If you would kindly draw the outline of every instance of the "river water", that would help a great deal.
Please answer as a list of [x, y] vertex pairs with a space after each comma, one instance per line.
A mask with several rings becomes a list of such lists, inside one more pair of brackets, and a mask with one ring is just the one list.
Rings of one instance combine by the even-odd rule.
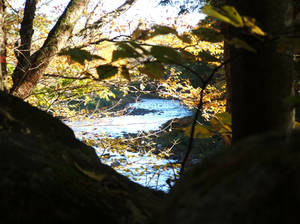
[[[138, 134], [141, 132], [147, 132], [159, 130], [161, 125], [174, 118], [181, 118], [192, 115], [192, 112], [187, 108], [181, 105], [179, 101], [175, 100], [157, 99], [142, 99], [138, 102], [127, 105], [129, 113], [127, 115], [116, 117], [108, 117], [91, 120], [82, 121], [66, 122], [73, 130], [79, 139], [91, 139], [101, 141], [101, 138], [107, 137], [114, 138], [120, 137], [126, 134]], [[112, 151], [108, 152], [106, 149], [95, 146], [94, 147], [99, 157], [103, 156], [104, 152], [110, 155], [100, 161], [109, 165], [116, 165], [118, 166], [113, 166], [117, 171], [134, 181], [145, 186], [161, 190], [168, 191], [169, 187], [166, 181], [178, 173], [178, 168], [173, 168], [167, 164], [176, 164], [176, 160], [158, 159], [157, 156], [152, 153], [147, 153], [129, 152], [125, 150], [121, 153]], [[143, 111], [142, 115], [132, 115], [139, 110]]]

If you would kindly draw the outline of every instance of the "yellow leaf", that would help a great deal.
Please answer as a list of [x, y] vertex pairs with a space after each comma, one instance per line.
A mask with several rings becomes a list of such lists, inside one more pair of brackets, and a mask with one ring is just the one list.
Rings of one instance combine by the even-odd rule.
[[156, 170], [160, 169], [160, 166], [156, 165], [155, 165], [152, 167]]
[[262, 32], [262, 29], [255, 24], [256, 22], [257, 21], [253, 18], [248, 17], [244, 16], [243, 19], [246, 26], [249, 27], [252, 33], [263, 36], [266, 36], [266, 34], [263, 30]]
[[104, 179], [105, 175], [101, 174], [98, 174], [92, 171], [89, 171], [82, 168], [75, 162], [74, 163], [75, 167], [82, 173], [90, 178], [99, 182], [100, 182]]
[[294, 124], [295, 128], [300, 128], [300, 122], [296, 121], [294, 121]]
[[221, 9], [218, 9], [209, 5], [207, 5], [203, 7], [202, 10], [203, 13], [220, 20], [231, 24], [236, 27], [243, 27], [244, 25], [241, 17], [235, 8], [231, 6], [225, 6]]
[[214, 117], [210, 120], [210, 124], [213, 130], [213, 131], [217, 131], [221, 129], [222, 127], [222, 125], [220, 121]]
[[153, 79], [158, 79], [163, 77], [165, 73], [165, 69], [163, 65], [161, 63], [157, 62], [150, 62], [148, 63], [143, 65], [140, 69], [141, 72], [145, 74], [149, 77]]
[[244, 25], [242, 18], [238, 12], [235, 8], [231, 6], [226, 5], [222, 8], [226, 13], [226, 15], [232, 20], [230, 21], [234, 23], [233, 25], [235, 24], [236, 27], [243, 27]]

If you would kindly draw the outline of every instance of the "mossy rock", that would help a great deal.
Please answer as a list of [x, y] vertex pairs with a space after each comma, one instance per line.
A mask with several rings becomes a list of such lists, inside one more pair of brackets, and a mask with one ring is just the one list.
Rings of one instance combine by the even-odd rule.
[[85, 223], [97, 221], [103, 223], [151, 223], [153, 219], [152, 212], [164, 197], [163, 193], [154, 191], [143, 187], [130, 181], [125, 177], [120, 175], [108, 166], [101, 164], [93, 148], [87, 146], [75, 138], [72, 130], [56, 119], [16, 98], [0, 92], [0, 200], [0, 206], [1, 210], [0, 223]]

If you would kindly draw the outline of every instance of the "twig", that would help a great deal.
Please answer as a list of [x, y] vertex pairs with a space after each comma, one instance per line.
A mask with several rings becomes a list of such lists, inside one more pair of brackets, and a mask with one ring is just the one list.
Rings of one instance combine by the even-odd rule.
[[184, 169], [188, 158], [191, 152], [194, 139], [195, 128], [199, 114], [200, 110], [202, 110], [204, 94], [204, 91], [211, 80], [218, 70], [222, 68], [222, 67], [236, 58], [237, 58], [238, 55], [236, 55], [223, 62], [218, 66], [215, 68], [214, 69], [206, 80], [205, 79], [201, 88], [200, 97], [199, 105], [198, 103], [196, 114], [195, 114], [191, 129], [189, 142], [187, 151], [181, 165], [180, 174], [181, 177], [184, 173]]
[[86, 79], [97, 80], [93, 77], [74, 77], [66, 76], [51, 74], [45, 74], [42, 76], [57, 78], [71, 79], [78, 80], [84, 80]]

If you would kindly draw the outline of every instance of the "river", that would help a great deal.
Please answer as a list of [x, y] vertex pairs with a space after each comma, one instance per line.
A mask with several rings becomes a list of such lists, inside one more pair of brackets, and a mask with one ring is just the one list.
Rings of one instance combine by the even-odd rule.
[[[192, 112], [187, 108], [181, 105], [179, 101], [175, 100], [157, 99], [141, 99], [140, 101], [127, 105], [128, 109], [128, 114], [117, 117], [106, 117], [93, 120], [66, 122], [73, 130], [79, 139], [90, 139], [99, 141], [103, 138], [114, 138], [121, 137], [127, 134], [137, 134], [144, 132], [156, 131], [160, 129], [161, 125], [174, 118], [181, 118], [192, 115]], [[95, 145], [94, 147], [101, 161], [106, 164], [111, 165], [119, 172], [134, 181], [142, 185], [156, 189], [168, 191], [169, 187], [166, 181], [171, 177], [178, 174], [178, 165], [175, 169], [167, 164], [176, 164], [177, 161], [158, 158], [154, 153], [148, 153], [130, 152], [125, 150], [121, 153], [113, 150], [107, 152], [107, 149], [99, 147]], [[103, 158], [104, 153], [109, 154], [109, 156]]]

